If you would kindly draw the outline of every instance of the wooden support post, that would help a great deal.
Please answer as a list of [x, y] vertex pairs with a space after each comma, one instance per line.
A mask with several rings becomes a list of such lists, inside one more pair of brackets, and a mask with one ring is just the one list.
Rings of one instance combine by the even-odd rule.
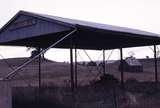
[[155, 83], [157, 87], [158, 82], [158, 78], [157, 65], [157, 56], [156, 45], [154, 45], [154, 59], [155, 71]]
[[74, 92], [74, 74], [73, 61], [73, 50], [71, 46], [70, 51], [70, 71], [71, 85], [71, 91]]
[[121, 85], [123, 89], [124, 87], [124, 75], [123, 62], [123, 51], [121, 47], [120, 49], [120, 65], [121, 77]]
[[76, 83], [78, 83], [77, 74], [77, 49], [75, 47], [75, 87], [76, 89], [78, 84]]
[[105, 76], [106, 67], [105, 64], [106, 66], [105, 55], [105, 50], [103, 50], [103, 73]]

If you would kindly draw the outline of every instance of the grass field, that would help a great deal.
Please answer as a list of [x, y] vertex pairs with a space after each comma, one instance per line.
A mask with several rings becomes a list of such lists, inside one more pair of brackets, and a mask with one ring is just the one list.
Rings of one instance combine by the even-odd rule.
[[[47, 102], [63, 104], [67, 107], [82, 108], [116, 108], [116, 104], [118, 108], [159, 108], [160, 104], [159, 99], [160, 101], [159, 84], [157, 89], [155, 89], [154, 78], [154, 62], [152, 58], [148, 60], [139, 60], [143, 65], [144, 72], [135, 72], [133, 73], [129, 72], [125, 72], [124, 74], [126, 89], [122, 90], [120, 86], [120, 71], [119, 73], [118, 68], [119, 63], [118, 61], [114, 63], [110, 64], [106, 64], [106, 73], [114, 76], [119, 82], [114, 87], [113, 84], [108, 84], [107, 81], [101, 83], [99, 72], [96, 67], [92, 66], [86, 66], [78, 65], [78, 84], [79, 86], [76, 93], [75, 93], [74, 98], [69, 88], [70, 86], [70, 67], [69, 63], [61, 63], [47, 60], [43, 60], [41, 66], [42, 64], [42, 83], [44, 87], [42, 94], [43, 100], [48, 101]], [[38, 61], [36, 60], [31, 63], [25, 67], [20, 70], [15, 76], [12, 76], [10, 80], [12, 87], [18, 88], [16, 87], [35, 88], [38, 84]], [[0, 76], [3, 77], [26, 61], [29, 58], [16, 58], [12, 59], [1, 60], [0, 63], [1, 69]], [[13, 94], [14, 98], [19, 97], [15, 99], [17, 103], [18, 102], [23, 99], [28, 99], [28, 96], [33, 94], [33, 90], [24, 91], [24, 89], [21, 90], [23, 91], [19, 91], [15, 90]], [[158, 63], [158, 65], [158, 71], [160, 68]], [[20, 92], [24, 95], [19, 95]], [[6, 63], [7, 60], [9, 67]], [[98, 70], [101, 70], [100, 66]], [[47, 108], [51, 108], [51, 104], [50, 106]], [[100, 82], [100, 83], [96, 83], [94, 82]], [[160, 77], [160, 74], [157, 75]]]

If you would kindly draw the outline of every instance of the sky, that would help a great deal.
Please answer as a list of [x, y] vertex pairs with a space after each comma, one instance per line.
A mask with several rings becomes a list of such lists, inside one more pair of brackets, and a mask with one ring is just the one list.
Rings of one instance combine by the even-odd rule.
[[[34, 12], [46, 14], [63, 17], [76, 19], [94, 22], [113, 25], [138, 29], [147, 31], [160, 34], [159, 27], [160, 29], [160, 12], [159, 14], [160, 6], [160, 0], [0, 0], [0, 28], [8, 21], [20, 10], [22, 10]], [[4, 55], [4, 58], [19, 57], [23, 57], [30, 56], [30, 51], [27, 51], [26, 48], [22, 47], [12, 47], [0, 46], [0, 55]], [[137, 48], [130, 48], [124, 49], [124, 58], [130, 55], [131, 52], [134, 52], [134, 56], [138, 58], [147, 57], [145, 56], [153, 57], [153, 53], [149, 47], [141, 47]], [[69, 50], [52, 49], [47, 52], [45, 56], [50, 59], [52, 59], [56, 61], [68, 61], [69, 59]], [[93, 60], [101, 59], [100, 55], [101, 55], [102, 51], [87, 51]], [[119, 51], [115, 50], [110, 59], [119, 59]], [[78, 57], [78, 60], [82, 60], [82, 57], [83, 57], [84, 60], [89, 60], [83, 51], [79, 51], [81, 57]], [[106, 55], [107, 57], [107, 52], [111, 52], [110, 51], [106, 51]], [[65, 51], [65, 55], [64, 57], [64, 53]]]

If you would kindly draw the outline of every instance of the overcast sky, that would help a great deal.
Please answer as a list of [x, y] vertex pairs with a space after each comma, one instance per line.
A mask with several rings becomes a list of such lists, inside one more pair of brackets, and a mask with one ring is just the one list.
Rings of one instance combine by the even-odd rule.
[[[22, 10], [52, 15], [83, 20], [101, 23], [115, 25], [125, 27], [134, 28], [160, 34], [160, 20], [159, 22], [160, 16], [160, 0], [0, 0], [0, 28], [20, 10]], [[1, 54], [6, 57], [27, 56], [26, 49], [24, 48], [20, 48], [0, 47], [0, 54]], [[136, 56], [140, 57], [148, 55], [148, 56], [152, 56], [152, 51], [148, 48], [136, 48], [137, 49], [132, 49], [126, 50], [125, 56], [127, 56], [129, 51], [134, 51]], [[56, 49], [56, 52], [60, 52], [53, 55], [53, 51], [48, 52], [46, 56], [51, 57], [51, 53], [53, 58], [53, 59], [61, 61], [66, 60], [68, 60], [68, 55], [64, 58], [62, 58], [62, 51]], [[97, 53], [91, 54], [94, 52], [89, 52], [93, 58], [98, 57], [96, 56], [101, 54]], [[117, 53], [113, 54], [113, 58], [118, 58]], [[66, 51], [64, 51], [68, 53], [70, 52]]]

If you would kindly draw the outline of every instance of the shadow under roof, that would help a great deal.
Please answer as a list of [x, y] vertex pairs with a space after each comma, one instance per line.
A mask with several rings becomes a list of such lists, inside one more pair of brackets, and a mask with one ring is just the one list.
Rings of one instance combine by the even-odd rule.
[[73, 46], [74, 46], [79, 49], [93, 49], [97, 50], [106, 49], [111, 49], [120, 48], [133, 47], [140, 46], [155, 45], [160, 43], [160, 35], [157, 34], [144, 31], [133, 29], [122, 27], [115, 26], [104, 24], [95, 23], [91, 22], [76, 20], [54, 16], [29, 12], [23, 11], [19, 11], [8, 23], [1, 28], [0, 33], [0, 44], [2, 45], [21, 46], [38, 47], [42, 47], [44, 48], [49, 46], [61, 38], [75, 29], [77, 30], [76, 32], [60, 43], [60, 44], [56, 45], [56, 48], [70, 48], [71, 46], [71, 39], [72, 41]]

